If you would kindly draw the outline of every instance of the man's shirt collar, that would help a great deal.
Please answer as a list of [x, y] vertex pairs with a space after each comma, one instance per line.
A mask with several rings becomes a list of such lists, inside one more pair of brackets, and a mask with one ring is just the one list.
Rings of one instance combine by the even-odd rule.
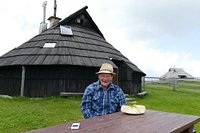
[[[98, 85], [97, 90], [103, 89], [103, 87], [98, 79], [97, 83]], [[112, 82], [108, 85], [108, 86], [107, 90], [112, 89], [114, 89], [114, 86]]]

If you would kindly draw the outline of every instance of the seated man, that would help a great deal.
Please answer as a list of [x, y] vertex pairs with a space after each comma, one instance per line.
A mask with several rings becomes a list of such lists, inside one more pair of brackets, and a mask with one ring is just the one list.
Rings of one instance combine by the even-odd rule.
[[98, 116], [109, 114], [120, 111], [121, 106], [126, 104], [126, 99], [124, 94], [121, 88], [118, 86], [112, 83], [113, 76], [116, 74], [113, 71], [113, 67], [111, 64], [105, 63], [104, 63], [96, 74], [98, 74], [98, 78], [99, 80], [89, 85], [85, 90], [82, 100], [81, 108], [82, 112], [84, 118], [92, 118]]

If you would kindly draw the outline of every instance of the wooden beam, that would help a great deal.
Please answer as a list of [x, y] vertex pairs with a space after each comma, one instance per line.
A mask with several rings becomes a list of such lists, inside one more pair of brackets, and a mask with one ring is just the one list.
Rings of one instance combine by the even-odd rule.
[[60, 92], [60, 96], [82, 96], [83, 94], [84, 93], [72, 92]]
[[24, 90], [25, 76], [25, 66], [22, 66], [22, 70], [21, 81], [21, 90], [20, 88], [21, 91], [20, 96], [24, 96]]

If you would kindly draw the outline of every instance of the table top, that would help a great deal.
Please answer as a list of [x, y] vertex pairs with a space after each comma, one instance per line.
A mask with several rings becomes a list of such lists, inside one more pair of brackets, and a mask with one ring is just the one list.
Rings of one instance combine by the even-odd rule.
[[147, 110], [144, 114], [140, 115], [131, 115], [120, 112], [115, 113], [103, 116], [99, 116], [94, 118], [82, 120], [76, 122], [80, 123], [80, 128], [77, 130], [72, 130], [71, 127], [72, 123], [63, 124], [51, 127], [35, 130], [26, 133], [131, 133], [129, 132], [140, 133], [179, 133], [191, 127], [200, 121], [200, 116], [185, 115], [181, 114], [163, 112], [159, 111]]

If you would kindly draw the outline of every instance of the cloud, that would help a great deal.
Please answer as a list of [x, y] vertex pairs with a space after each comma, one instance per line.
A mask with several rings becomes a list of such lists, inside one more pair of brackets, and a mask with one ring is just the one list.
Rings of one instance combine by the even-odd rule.
[[160, 77], [162, 74], [166, 73], [169, 69], [170, 68], [174, 68], [174, 67], [178, 68], [182, 68], [187, 72], [193, 76], [195, 77], [199, 77], [200, 73], [199, 66], [200, 68], [200, 62], [196, 60], [191, 60], [190, 53], [179, 52], [169, 51], [163, 51], [163, 49], [159, 49], [151, 48], [150, 43], [146, 42], [142, 42], [135, 44], [131, 42], [119, 42], [119, 43], [124, 45], [117, 45], [116, 49], [120, 49], [121, 53], [127, 57], [129, 58], [129, 60], [139, 67], [141, 70], [147, 74], [147, 77], [152, 77], [152, 76], [156, 77]]
[[[61, 0], [57, 1], [57, 16], [63, 19], [85, 6], [89, 7], [87, 10], [103, 34], [107, 41], [119, 50], [143, 71], [149, 76], [160, 76], [166, 72], [167, 72], [170, 67], [178, 67], [182, 68], [193, 76], [200, 76], [200, 69], [199, 52], [200, 18], [200, 0], [158, 0], [110, 0], [75, 0], [71, 1]], [[0, 53], [1, 55], [5, 53], [27, 41], [39, 33], [39, 25], [43, 18], [43, 12], [42, 5], [43, 1], [39, 0], [33, 0], [29, 1], [25, 0], [14, 1], [8, 0], [1, 3], [0, 14], [3, 18], [0, 22], [2, 28], [1, 37], [1, 46]], [[53, 15], [53, 1], [47, 0], [47, 10], [46, 19]]]
[[[159, 76], [168, 71], [169, 67], [179, 67], [188, 70], [195, 76], [200, 75], [200, 72], [197, 71], [197, 66], [199, 66], [198, 53], [198, 43], [199, 41], [198, 36], [200, 33], [200, 21], [199, 17], [200, 7], [199, 9], [200, 2], [197, 0], [192, 1], [192, 2], [188, 0], [184, 1], [163, 0], [159, 1], [151, 0], [146, 1], [142, 0], [133, 0], [133, 1], [123, 4], [116, 5], [116, 3], [112, 5], [104, 5], [102, 8], [106, 14], [103, 13], [104, 21], [97, 18], [100, 28], [108, 41], [118, 49], [135, 64], [141, 69], [149, 76]], [[193, 65], [187, 65], [187, 63], [195, 64]]]

